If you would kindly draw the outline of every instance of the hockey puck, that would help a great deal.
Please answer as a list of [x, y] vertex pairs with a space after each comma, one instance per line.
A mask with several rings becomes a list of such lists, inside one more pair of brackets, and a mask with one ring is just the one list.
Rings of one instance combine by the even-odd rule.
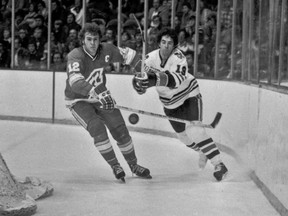
[[139, 120], [139, 116], [135, 113], [133, 113], [128, 117], [130, 118], [128, 118], [130, 123], [133, 124], [137, 124]]

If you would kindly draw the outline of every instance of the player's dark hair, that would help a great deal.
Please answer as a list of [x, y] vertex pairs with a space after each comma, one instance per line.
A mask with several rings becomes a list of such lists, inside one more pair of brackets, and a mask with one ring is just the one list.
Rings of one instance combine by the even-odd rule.
[[174, 45], [175, 47], [178, 43], [178, 36], [177, 32], [173, 29], [169, 28], [163, 28], [159, 33], [157, 38], [157, 42], [158, 44], [160, 43], [163, 36], [167, 36], [171, 37], [174, 43]]
[[93, 35], [99, 35], [100, 40], [102, 36], [101, 31], [98, 25], [94, 23], [86, 23], [82, 29], [80, 31], [78, 36], [80, 41], [83, 41], [85, 37], [85, 33], [88, 32]]

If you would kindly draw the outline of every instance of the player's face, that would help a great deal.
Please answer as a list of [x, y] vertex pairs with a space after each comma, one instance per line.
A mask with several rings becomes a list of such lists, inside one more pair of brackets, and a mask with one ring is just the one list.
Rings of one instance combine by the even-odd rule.
[[93, 56], [95, 55], [100, 43], [100, 39], [98, 34], [96, 35], [92, 34], [88, 32], [85, 33], [84, 42], [83, 41], [84, 45], [84, 46], [87, 51]]
[[168, 57], [171, 53], [174, 48], [174, 43], [173, 39], [169, 36], [164, 36], [161, 38], [160, 45], [160, 53], [162, 57]]

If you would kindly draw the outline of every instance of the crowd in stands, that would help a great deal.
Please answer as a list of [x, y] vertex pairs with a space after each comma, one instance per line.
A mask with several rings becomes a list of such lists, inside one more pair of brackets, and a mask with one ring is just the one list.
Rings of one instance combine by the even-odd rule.
[[[215, 51], [217, 7], [217, 1], [209, 0], [200, 0], [199, 44], [196, 51], [195, 42], [196, 0], [178, 0], [176, 3], [176, 14], [174, 22], [175, 28], [179, 35], [179, 41], [178, 48], [182, 50], [189, 60], [189, 71], [194, 74], [193, 69], [194, 52], [198, 53], [198, 69], [196, 76], [213, 76], [214, 59]], [[47, 68], [48, 50], [48, 26], [48, 11], [47, 6], [48, 0], [17, 0], [15, 3], [15, 36], [14, 40], [15, 46], [14, 68], [23, 69], [34, 69], [39, 70]], [[78, 34], [82, 26], [83, 14], [82, 0], [52, 0], [51, 5], [52, 17], [50, 44], [51, 52], [51, 66], [58, 71], [65, 71], [66, 65], [66, 56], [73, 49], [81, 45], [78, 39]], [[118, 0], [87, 0], [85, 15], [86, 13], [85, 22], [95, 22], [101, 29], [103, 36], [101, 41], [117, 45], [118, 7]], [[139, 55], [142, 55], [142, 36], [135, 21], [132, 14], [136, 16], [142, 26], [144, 25], [144, 0], [122, 0], [122, 19], [121, 40], [120, 45], [124, 47], [126, 46], [136, 50]], [[171, 8], [172, 0], [149, 0], [147, 39], [147, 53], [158, 48], [157, 40], [157, 36], [162, 27], [171, 26]], [[11, 68], [11, 7], [11, 0], [1, 0], [0, 31], [0, 68]], [[222, 20], [221, 35], [223, 43], [227, 51], [221, 60], [221, 76], [227, 76], [229, 72], [229, 47], [231, 42], [232, 4], [230, 0], [225, 0], [221, 15]], [[114, 64], [105, 70], [112, 73], [118, 72]], [[126, 67], [120, 67], [122, 73], [131, 73], [130, 69]]]

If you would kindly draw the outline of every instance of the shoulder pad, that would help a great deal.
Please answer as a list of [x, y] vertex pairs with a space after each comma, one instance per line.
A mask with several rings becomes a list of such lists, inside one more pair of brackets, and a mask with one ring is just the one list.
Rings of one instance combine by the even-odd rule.
[[84, 54], [82, 48], [83, 47], [78, 47], [80, 48], [76, 48], [69, 52], [68, 54], [68, 58], [80, 58], [84, 56]]

